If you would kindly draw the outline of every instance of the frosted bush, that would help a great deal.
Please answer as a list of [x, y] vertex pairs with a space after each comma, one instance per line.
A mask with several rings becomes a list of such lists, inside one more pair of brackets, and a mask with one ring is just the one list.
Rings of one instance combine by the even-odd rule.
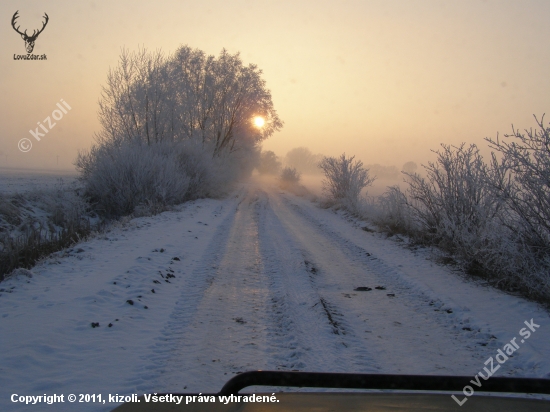
[[177, 154], [167, 145], [158, 144], [153, 146], [137, 144], [123, 143], [119, 146], [107, 145], [94, 147], [89, 153], [79, 154], [76, 164], [77, 169], [81, 172], [86, 194], [96, 209], [100, 210], [109, 215], [122, 215], [132, 213], [138, 205], [148, 205], [154, 209], [166, 205], [183, 202], [188, 192], [190, 179], [178, 162]]
[[[519, 166], [521, 162], [512, 158], [524, 153], [523, 161], [529, 158], [517, 145], [510, 144], [503, 159], [499, 163], [494, 155], [489, 165], [484, 162], [475, 144], [466, 148], [464, 144], [459, 147], [442, 145], [442, 150], [436, 152], [438, 156], [437, 161], [424, 167], [426, 171], [425, 179], [416, 173], [406, 173], [409, 187], [405, 195], [396, 188], [391, 189], [378, 200], [382, 210], [380, 220], [386, 224], [393, 224], [422, 241], [437, 245], [456, 256], [468, 272], [490, 279], [492, 283], [507, 290], [520, 290], [525, 295], [545, 300], [550, 299], [550, 256], [543, 253], [544, 247], [534, 248], [534, 244], [543, 246], [543, 242], [537, 243], [532, 239], [541, 239], [545, 225], [537, 225], [536, 220], [542, 218], [543, 212], [533, 215], [520, 207], [530, 198], [534, 204], [540, 204], [544, 191], [540, 189], [546, 183], [539, 181], [539, 187], [524, 185], [524, 179], [533, 184], [526, 176], [519, 173], [525, 169]], [[538, 171], [542, 181], [544, 175], [543, 171]]]
[[323, 190], [330, 202], [341, 203], [353, 209], [355, 209], [359, 201], [359, 196], [362, 190], [372, 184], [375, 178], [369, 176], [369, 170], [363, 167], [363, 163], [360, 160], [354, 161], [354, 156], [347, 158], [343, 153], [339, 158], [331, 157], [324, 157], [319, 164], [325, 176], [323, 183]]
[[[500, 196], [506, 200], [510, 212], [506, 224], [521, 232], [522, 238], [541, 256], [550, 256], [550, 128], [543, 126], [544, 115], [541, 120], [536, 119], [540, 130], [527, 130], [523, 133], [513, 129], [513, 134], [505, 136], [509, 141], [502, 141], [497, 137], [496, 141], [491, 139], [486, 139], [492, 148], [497, 150], [502, 156], [500, 167], [503, 171], [500, 176], [493, 177], [490, 182]], [[497, 164], [496, 156], [492, 162]]]
[[120, 216], [132, 213], [139, 205], [139, 214], [154, 213], [163, 210], [170, 205], [178, 204], [191, 199], [206, 197], [215, 197], [227, 192], [237, 178], [250, 171], [245, 159], [237, 163], [238, 157], [213, 157], [210, 150], [197, 141], [186, 141], [178, 143], [158, 143], [150, 146], [138, 143], [125, 142], [118, 145], [108, 145], [94, 146], [90, 152], [80, 153], [75, 164], [81, 175], [86, 194], [96, 209], [108, 215]]
[[[463, 236], [477, 238], [483, 233], [488, 222], [495, 218], [503, 207], [503, 202], [495, 196], [487, 182], [488, 168], [475, 145], [470, 145], [467, 149], [463, 143], [460, 147], [442, 145], [443, 150], [435, 152], [438, 156], [436, 163], [430, 162], [426, 168], [427, 177], [423, 178], [416, 174], [405, 173], [408, 177], [409, 191], [410, 198], [418, 202], [410, 204], [415, 218], [425, 232], [434, 234], [440, 241], [458, 246]], [[461, 247], [467, 247], [470, 239], [464, 239], [464, 243]]]
[[392, 231], [403, 232], [407, 233], [411, 231], [412, 227], [411, 209], [408, 204], [406, 194], [402, 192], [399, 186], [389, 186], [383, 195], [378, 197], [376, 204], [376, 210], [374, 216], [375, 221], [380, 225]]
[[280, 180], [283, 185], [287, 185], [298, 184], [300, 180], [301, 176], [299, 172], [298, 172], [296, 168], [286, 167], [281, 172]]

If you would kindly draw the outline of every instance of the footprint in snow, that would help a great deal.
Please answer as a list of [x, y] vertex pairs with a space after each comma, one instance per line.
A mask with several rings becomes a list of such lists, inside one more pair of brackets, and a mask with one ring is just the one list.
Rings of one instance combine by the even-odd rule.
[[353, 289], [355, 290], [353, 291], [370, 291], [373, 289], [369, 287], [357, 287]]

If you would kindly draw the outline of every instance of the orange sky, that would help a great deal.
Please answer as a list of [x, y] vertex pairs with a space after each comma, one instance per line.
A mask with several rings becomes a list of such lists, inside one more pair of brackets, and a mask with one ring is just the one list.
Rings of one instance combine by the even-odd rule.
[[[170, 53], [183, 43], [216, 55], [223, 48], [240, 53], [245, 63], [255, 63], [262, 69], [284, 128], [263, 145], [281, 155], [301, 145], [326, 155], [355, 154], [366, 162], [400, 166], [408, 160], [424, 163], [440, 143], [458, 144], [463, 141], [484, 146], [483, 137], [511, 132], [511, 123], [522, 129], [534, 126], [533, 114], [542, 115], [550, 106], [550, 24], [550, 1], [433, 0], [247, 1], [189, 0], [185, 1], [20, 1], [4, 0], [0, 5], [0, 92], [1, 96], [0, 167], [70, 168], [78, 150], [89, 148], [98, 129], [97, 102], [109, 68], [117, 63], [121, 47], [157, 49]], [[26, 54], [22, 38], [10, 27], [11, 16], [19, 9], [21, 28], [39, 28], [44, 11], [51, 19], [37, 40], [34, 54], [47, 54], [47, 61], [14, 61], [13, 54]], [[28, 132], [53, 113], [61, 98], [72, 108], [39, 143]], [[21, 138], [32, 138], [33, 148], [25, 154], [16, 146]]]

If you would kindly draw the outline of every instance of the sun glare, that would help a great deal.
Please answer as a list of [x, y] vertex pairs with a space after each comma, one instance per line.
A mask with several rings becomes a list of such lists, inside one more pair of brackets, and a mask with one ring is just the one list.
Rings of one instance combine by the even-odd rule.
[[256, 127], [260, 128], [264, 126], [265, 122], [264, 118], [259, 116], [258, 116], [254, 118], [254, 123]]

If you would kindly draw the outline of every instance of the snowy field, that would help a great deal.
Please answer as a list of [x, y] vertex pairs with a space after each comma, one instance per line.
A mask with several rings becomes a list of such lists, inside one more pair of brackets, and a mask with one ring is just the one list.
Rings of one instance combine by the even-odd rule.
[[53, 171], [26, 169], [0, 168], [0, 194], [12, 194], [18, 192], [25, 192], [34, 190], [53, 189], [62, 181], [64, 185], [72, 183], [76, 180], [77, 172], [65, 171]]
[[[61, 404], [24, 407], [10, 402], [11, 394], [29, 395], [58, 394], [139, 394], [155, 392], [216, 392], [236, 373], [254, 369], [347, 372], [458, 375], [474, 376], [513, 339], [517, 347], [494, 376], [550, 377], [550, 318], [548, 312], [536, 304], [465, 279], [451, 267], [434, 264], [427, 249], [414, 249], [363, 228], [364, 224], [267, 185], [250, 182], [224, 200], [205, 199], [184, 204], [178, 210], [151, 217], [135, 219], [97, 238], [81, 243], [0, 284], [0, 410], [109, 411], [117, 404]], [[530, 336], [520, 335], [527, 322], [532, 326]]]

